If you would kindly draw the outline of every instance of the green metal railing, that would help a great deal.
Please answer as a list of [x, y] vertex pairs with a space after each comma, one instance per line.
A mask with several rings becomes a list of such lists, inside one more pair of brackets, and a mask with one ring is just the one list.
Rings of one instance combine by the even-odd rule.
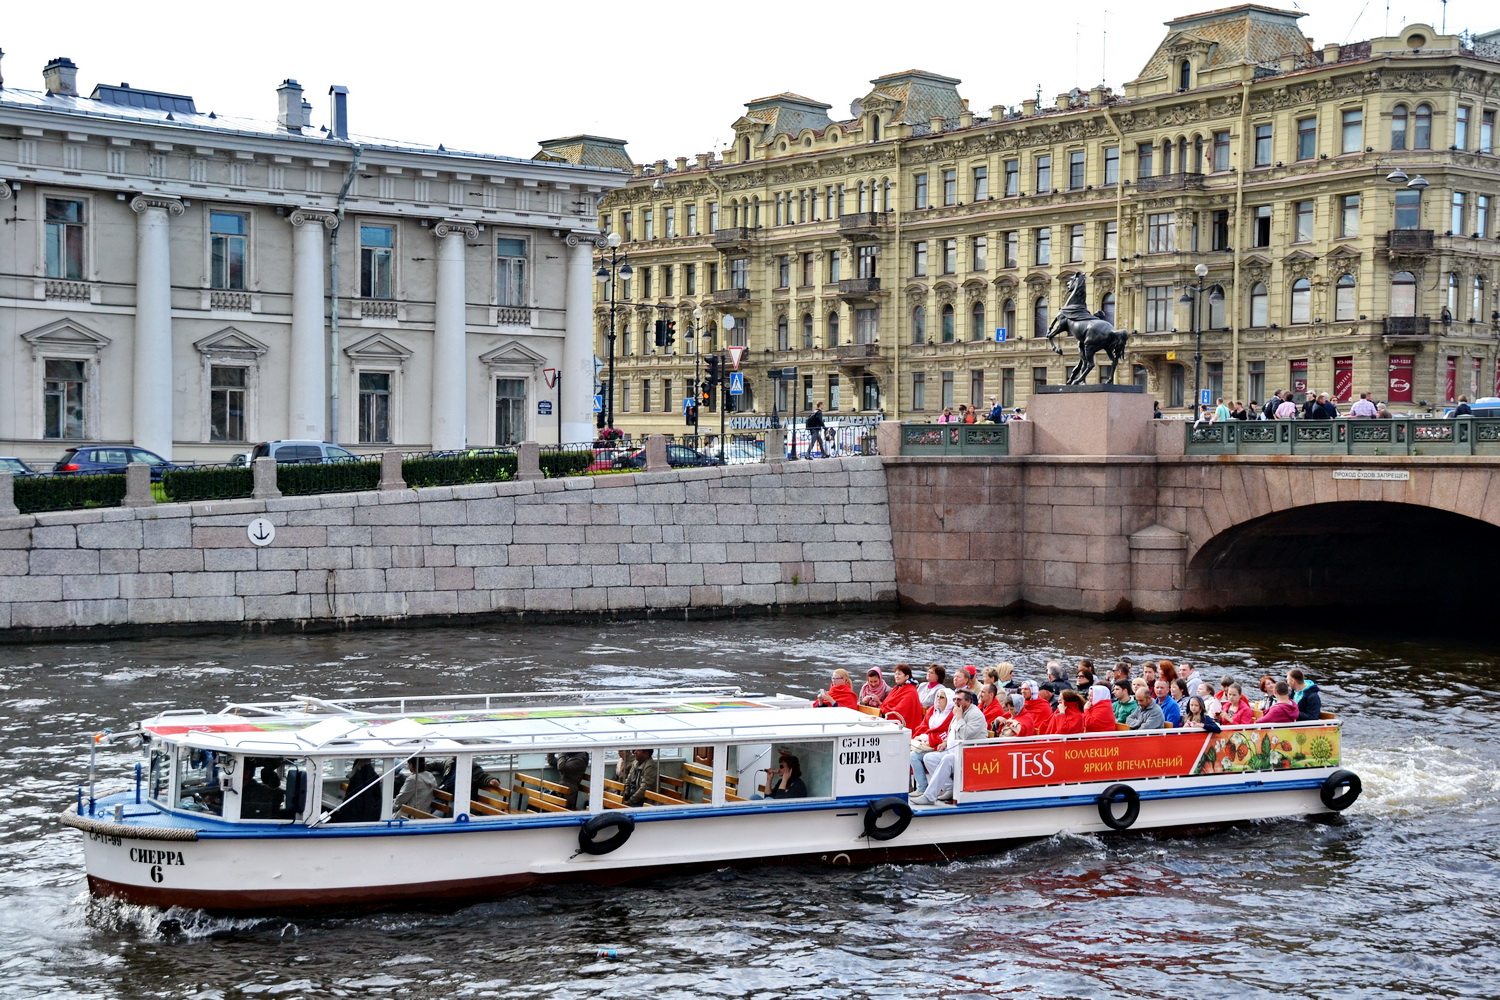
[[1201, 425], [1185, 424], [1187, 455], [1500, 455], [1500, 419], [1460, 418], [1415, 418], [1314, 420], [1230, 421]]
[[1004, 424], [983, 423], [979, 424], [906, 424], [902, 426], [901, 455], [971, 455], [1004, 456], [1009, 454], [1008, 427]]

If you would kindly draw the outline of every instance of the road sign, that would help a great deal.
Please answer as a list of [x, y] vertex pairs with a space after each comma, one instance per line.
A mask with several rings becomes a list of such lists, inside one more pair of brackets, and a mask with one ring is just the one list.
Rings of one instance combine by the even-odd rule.
[[996, 342], [1007, 342], [1008, 330], [1006, 327], [997, 327], [995, 330], [995, 338]]
[[743, 394], [744, 390], [744, 376], [742, 372], [735, 371], [730, 374], [729, 383], [729, 391], [731, 395], [736, 395]]
[[543, 372], [545, 383], [548, 388], [553, 388], [557, 380], [557, 369], [551, 368], [544, 368]]
[[690, 413], [695, 405], [695, 399], [692, 397], [684, 397], [682, 401], [682, 409], [685, 414]]
[[730, 346], [727, 348], [732, 366], [736, 369], [740, 368], [741, 359], [747, 349], [745, 346]]
[[602, 395], [593, 395], [593, 412], [598, 413], [603, 412], [604, 407]]
[[1168, 351], [1166, 354], [1166, 360], [1171, 361], [1177, 361], [1177, 353], [1174, 351]]
[[551, 415], [553, 405], [551, 400], [542, 400], [538, 402], [538, 414], [544, 416]]
[[258, 547], [268, 546], [275, 538], [275, 526], [268, 520], [264, 518], [255, 518], [247, 526], [247, 538]]
[[781, 369], [781, 378], [784, 380], [795, 380], [797, 377], [798, 371], [796, 367], [785, 367]]
[[1211, 401], [1210, 390], [1205, 389], [1200, 391], [1200, 395], [1199, 399], [1200, 405], [1210, 405]]

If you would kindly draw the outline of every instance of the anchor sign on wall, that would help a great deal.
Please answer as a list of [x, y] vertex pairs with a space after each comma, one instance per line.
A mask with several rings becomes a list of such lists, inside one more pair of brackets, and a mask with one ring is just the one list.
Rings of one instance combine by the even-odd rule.
[[259, 547], [268, 546], [275, 538], [275, 526], [268, 520], [264, 518], [256, 518], [247, 525], [247, 536], [251, 543]]

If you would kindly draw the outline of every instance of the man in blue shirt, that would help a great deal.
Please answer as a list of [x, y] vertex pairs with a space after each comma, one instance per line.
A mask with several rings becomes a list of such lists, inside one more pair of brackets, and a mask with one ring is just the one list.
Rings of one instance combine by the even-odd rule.
[[1180, 726], [1182, 719], [1181, 711], [1178, 705], [1169, 695], [1169, 683], [1164, 679], [1158, 678], [1155, 683], [1155, 697], [1161, 708], [1165, 720], [1174, 728]]

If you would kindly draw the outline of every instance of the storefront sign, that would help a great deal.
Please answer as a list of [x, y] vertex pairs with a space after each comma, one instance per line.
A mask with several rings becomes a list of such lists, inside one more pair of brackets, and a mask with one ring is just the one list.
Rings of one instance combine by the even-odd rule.
[[1413, 356], [1405, 355], [1391, 355], [1389, 359], [1388, 372], [1388, 385], [1387, 398], [1389, 402], [1400, 402], [1409, 403], [1413, 401]]

